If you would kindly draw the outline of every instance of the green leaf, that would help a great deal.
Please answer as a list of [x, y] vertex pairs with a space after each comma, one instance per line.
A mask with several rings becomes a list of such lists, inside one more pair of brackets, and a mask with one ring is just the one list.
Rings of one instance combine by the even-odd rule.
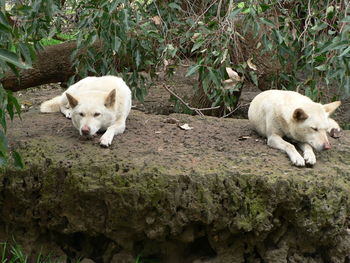
[[273, 45], [271, 41], [269, 40], [267, 35], [265, 33], [262, 38], [263, 46], [264, 44], [265, 49], [270, 50], [271, 50]]
[[0, 32], [5, 33], [3, 34], [10, 33], [11, 33], [11, 29], [3, 24], [1, 22], [0, 25]]
[[261, 11], [264, 12], [269, 9], [270, 9], [270, 6], [266, 4], [262, 3], [263, 4], [260, 4]]
[[[7, 97], [8, 103], [8, 107], [10, 106], [12, 108], [11, 110], [13, 113], [13, 107], [17, 108], [16, 109], [16, 113], [18, 114], [19, 118], [21, 118], [21, 107], [17, 99], [15, 98], [17, 97], [14, 97], [12, 92], [11, 91], [7, 91]], [[13, 116], [10, 118], [13, 119]]]
[[260, 20], [262, 23], [267, 25], [273, 28], [274, 26], [275, 28], [275, 24], [270, 20], [266, 18], [262, 17], [261, 16]]
[[89, 46], [93, 44], [97, 39], [97, 34], [94, 30], [91, 34], [90, 33], [87, 39], [86, 44], [88, 46]]
[[167, 50], [169, 54], [172, 58], [174, 58], [178, 50], [177, 48], [173, 47], [173, 45], [169, 44], [171, 45], [167, 45]]
[[312, 27], [311, 26], [311, 30], [316, 31], [314, 32], [318, 32], [328, 27], [328, 26], [327, 24], [322, 22], [322, 23], [316, 25]]
[[118, 52], [121, 45], [121, 41], [118, 37], [114, 37], [112, 40], [112, 46], [114, 51], [117, 52]]
[[16, 76], [17, 77], [19, 77], [19, 72], [18, 68], [14, 65], [9, 63], [6, 63], [6, 66], [9, 67]]
[[327, 66], [328, 65], [325, 64], [315, 67], [317, 70], [322, 71], [326, 71], [327, 70]]
[[240, 8], [244, 8], [245, 6], [245, 2], [239, 2], [237, 6]]
[[22, 55], [24, 58], [27, 64], [28, 63], [30, 66], [32, 63], [31, 53], [29, 45], [27, 45], [23, 43], [19, 43], [18, 46]]
[[348, 54], [350, 50], [350, 46], [344, 50], [339, 56], [339, 57], [343, 57], [343, 56]]
[[144, 96], [142, 90], [143, 89], [137, 88], [135, 91], [135, 95], [136, 99], [143, 103], [144, 101]]
[[273, 30], [273, 33], [278, 43], [281, 44], [283, 43], [283, 38], [279, 30]]
[[0, 167], [5, 166], [7, 162], [7, 158], [5, 156], [1, 155], [1, 152], [0, 154]]
[[13, 151], [12, 156], [14, 160], [14, 164], [16, 168], [22, 169], [24, 168], [24, 164], [22, 159], [19, 153], [15, 151]]
[[193, 52], [198, 49], [203, 45], [204, 41], [205, 40], [200, 40], [196, 42], [193, 46], [191, 50], [191, 52]]
[[[6, 117], [4, 113], [5, 113], [4, 111], [0, 109], [1, 114], [0, 115], [0, 122], [2, 127], [5, 132], [7, 131], [7, 128]], [[0, 139], [1, 141], [1, 137]]]
[[254, 84], [254, 85], [258, 86], [258, 81], [257, 74], [253, 71], [249, 71], [249, 75], [252, 80]]
[[332, 6], [328, 6], [326, 10], [326, 13], [327, 17], [330, 13], [334, 13], [335, 8], [333, 7], [335, 6], [330, 5]]
[[343, 18], [340, 22], [345, 23], [350, 23], [350, 16], [347, 16]]
[[235, 16], [241, 12], [241, 8], [236, 8], [232, 10], [229, 16], [229, 19], [233, 19]]
[[188, 72], [186, 73], [186, 77], [190, 76], [196, 73], [199, 69], [201, 65], [196, 64], [196, 65], [193, 66], [189, 68]]
[[215, 100], [212, 104], [212, 105], [210, 106], [215, 107], [221, 104], [222, 102], [222, 97], [220, 96], [216, 96]]
[[141, 54], [139, 50], [137, 48], [135, 58], [136, 66], [138, 69], [141, 63]]
[[10, 117], [11, 120], [13, 120], [14, 114], [13, 108], [13, 104], [9, 103], [8, 103], [6, 108]]
[[180, 11], [182, 10], [180, 6], [177, 4], [173, 2], [168, 5], [171, 9], [176, 9]]
[[129, 14], [127, 9], [125, 7], [122, 12], [123, 12], [123, 23], [125, 27], [126, 31], [128, 31], [130, 27], [129, 24]]
[[320, 55], [318, 56], [317, 56], [314, 58], [315, 62], [320, 63], [322, 63], [326, 61], [327, 57], [324, 55]]
[[109, 14], [112, 14], [120, 3], [118, 2], [120, 1], [113, 1], [111, 2], [113, 3], [108, 5], [109, 11], [108, 9]]
[[0, 153], [5, 157], [8, 150], [8, 144], [7, 139], [3, 131], [1, 129], [0, 131]]
[[328, 42], [322, 47], [320, 49], [319, 53], [322, 53], [333, 50], [337, 50], [339, 49], [348, 47], [350, 43], [349, 44], [349, 40], [337, 41], [336, 42], [336, 38], [333, 42]]
[[5, 13], [4, 15], [3, 11], [0, 11], [0, 23], [4, 25], [6, 27], [10, 29], [11, 28], [8, 22], [8, 18], [7, 20]]
[[207, 68], [209, 72], [209, 76], [211, 80], [216, 86], [217, 87], [221, 87], [221, 85], [220, 81], [218, 77], [215, 73], [213, 69], [214, 68], [209, 67]]
[[0, 60], [2, 60], [6, 62], [10, 63], [18, 67], [24, 69], [28, 69], [32, 67], [26, 63], [19, 60], [16, 54], [12, 52], [5, 49], [0, 48]]

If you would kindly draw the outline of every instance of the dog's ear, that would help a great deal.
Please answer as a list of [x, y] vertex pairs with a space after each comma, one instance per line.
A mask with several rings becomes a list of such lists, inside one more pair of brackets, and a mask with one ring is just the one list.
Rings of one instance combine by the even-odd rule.
[[303, 109], [299, 108], [298, 108], [294, 111], [293, 115], [293, 119], [297, 121], [302, 121], [306, 120], [309, 116], [307, 115]]
[[116, 89], [113, 89], [106, 98], [105, 101], [105, 107], [109, 108], [114, 106], [116, 98]]
[[78, 100], [73, 97], [73, 96], [68, 93], [65, 93], [69, 103], [72, 109], [76, 107], [78, 104]]
[[341, 105], [341, 101], [337, 101], [323, 105], [324, 108], [327, 114], [330, 115]]

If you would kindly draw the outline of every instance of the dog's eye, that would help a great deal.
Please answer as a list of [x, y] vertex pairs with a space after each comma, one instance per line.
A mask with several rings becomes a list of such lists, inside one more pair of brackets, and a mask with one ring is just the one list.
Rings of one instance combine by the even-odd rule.
[[100, 113], [94, 113], [94, 117], [96, 117], [100, 116]]
[[318, 131], [318, 128], [313, 127], [311, 128], [315, 131]]
[[85, 115], [85, 114], [81, 112], [81, 113], [78, 114], [82, 117], [86, 116]]

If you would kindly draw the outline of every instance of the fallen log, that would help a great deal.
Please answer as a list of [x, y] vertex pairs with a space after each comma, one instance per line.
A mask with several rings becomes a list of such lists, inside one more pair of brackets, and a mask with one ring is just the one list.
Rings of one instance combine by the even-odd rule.
[[38, 52], [36, 61], [31, 69], [24, 70], [20, 70], [18, 78], [13, 72], [7, 73], [5, 77], [0, 80], [1, 83], [6, 90], [17, 91], [44, 84], [61, 82], [65, 82], [76, 73], [72, 66], [71, 59], [71, 53], [76, 48], [76, 44], [74, 41], [70, 41], [55, 45], [49, 46], [40, 52]]
[[[19, 71], [19, 77], [12, 72], [8, 72], [0, 81], [2, 85], [6, 90], [17, 91], [50, 83], [67, 82], [69, 78], [76, 74], [77, 74], [72, 62], [72, 53], [76, 48], [76, 41], [69, 41], [62, 43], [46, 47], [41, 51], [37, 55], [36, 61], [30, 69], [22, 70]], [[127, 67], [132, 69], [132, 63], [131, 58], [115, 57], [115, 66], [117, 70]], [[96, 41], [92, 47], [98, 51], [102, 45], [100, 41]], [[83, 54], [86, 52], [86, 48], [79, 51]]]

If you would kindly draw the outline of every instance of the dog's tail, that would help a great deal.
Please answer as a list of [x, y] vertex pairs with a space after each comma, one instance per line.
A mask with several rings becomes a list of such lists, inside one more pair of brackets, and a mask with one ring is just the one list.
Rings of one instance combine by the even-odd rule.
[[59, 112], [60, 110], [61, 96], [57, 96], [50, 100], [43, 102], [40, 106], [40, 111], [45, 113], [54, 112]]

